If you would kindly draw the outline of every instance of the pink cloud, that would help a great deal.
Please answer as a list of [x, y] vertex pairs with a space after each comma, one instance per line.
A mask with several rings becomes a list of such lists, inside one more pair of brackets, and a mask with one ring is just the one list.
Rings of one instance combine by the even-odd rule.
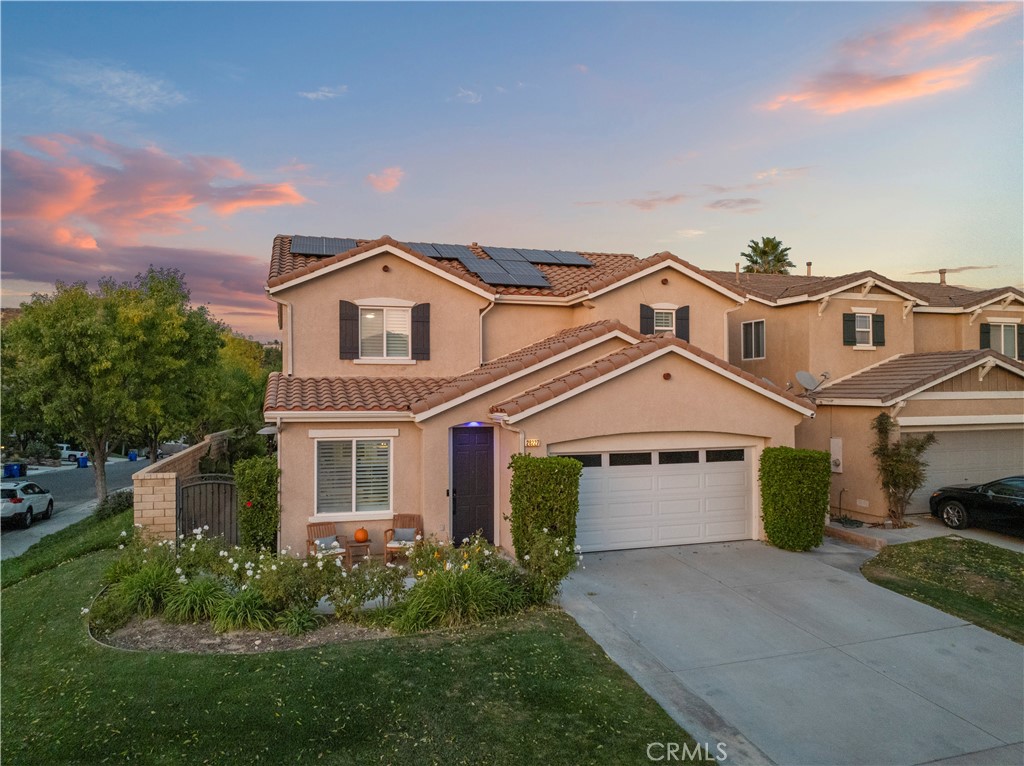
[[745, 213], [754, 212], [760, 208], [761, 200], [754, 198], [723, 198], [711, 202], [705, 205], [705, 208], [711, 210], [721, 210], [733, 212]]
[[661, 195], [661, 196], [653, 194], [645, 198], [628, 199], [624, 203], [644, 211], [652, 211], [662, 207], [678, 204], [684, 201], [688, 198], [686, 194]]
[[[228, 158], [190, 155], [173, 156], [154, 146], [139, 148], [113, 143], [97, 135], [73, 139], [32, 136], [26, 143], [47, 154], [43, 158], [15, 150], [3, 150], [3, 220], [42, 220], [65, 226], [88, 225], [106, 238], [131, 242], [144, 233], [174, 234], [188, 229], [192, 224], [190, 213], [203, 206], [224, 217], [248, 208], [300, 204], [306, 200], [290, 183], [255, 183], [242, 180], [248, 175], [238, 163]], [[61, 154], [59, 147], [72, 150]]]
[[959, 41], [975, 32], [995, 26], [1019, 14], [1020, 3], [969, 3], [965, 4], [938, 4], [927, 7], [922, 18], [917, 19], [850, 40], [843, 45], [843, 51], [851, 55], [862, 56], [888, 51], [896, 55], [908, 53], [907, 47], [919, 45], [932, 48], [946, 46]]
[[903, 74], [880, 75], [852, 72], [835, 72], [822, 75], [810, 82], [801, 90], [780, 95], [763, 107], [772, 111], [794, 104], [826, 115], [836, 115], [856, 110], [879, 107], [907, 101], [966, 86], [971, 83], [973, 72], [991, 58], [979, 57], [948, 66], [931, 68]]
[[59, 226], [53, 230], [53, 239], [55, 243], [72, 247], [83, 250], [98, 250], [98, 245], [94, 237], [86, 233], [62, 226]]
[[378, 192], [383, 193], [390, 193], [398, 188], [405, 174], [405, 173], [399, 166], [392, 166], [384, 169], [378, 173], [372, 173], [367, 175], [365, 180]]
[[577, 64], [572, 68], [577, 72], [584, 75], [589, 73], [589, 67], [584, 64]]

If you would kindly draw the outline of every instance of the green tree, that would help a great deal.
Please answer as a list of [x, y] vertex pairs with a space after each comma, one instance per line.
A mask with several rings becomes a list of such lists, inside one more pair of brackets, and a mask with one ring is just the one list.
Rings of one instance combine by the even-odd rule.
[[923, 453], [937, 440], [933, 433], [927, 433], [921, 436], [904, 435], [893, 440], [892, 435], [897, 429], [896, 421], [884, 411], [871, 422], [876, 438], [872, 453], [876, 460], [881, 484], [887, 499], [888, 511], [894, 527], [901, 528], [905, 526], [904, 517], [907, 506], [912, 496], [924, 483], [927, 464], [922, 458]]
[[[119, 435], [148, 428], [158, 429], [178, 416], [183, 406], [176, 398], [184, 395], [174, 383], [203, 377], [203, 365], [215, 356], [219, 339], [203, 309], [190, 309], [181, 273], [151, 269], [132, 282], [120, 283], [105, 278], [96, 291], [89, 291], [84, 283], [68, 284], [57, 282], [55, 294], [35, 294], [19, 318], [7, 324], [2, 349], [6, 407], [20, 407], [37, 413], [48, 428], [78, 440], [88, 449], [94, 463], [97, 498], [103, 499], [108, 494], [105, 470], [109, 442]], [[197, 334], [215, 345], [197, 349]]]
[[762, 237], [760, 243], [752, 239], [748, 245], [748, 251], [740, 254], [749, 262], [741, 269], [746, 273], [781, 274], [789, 274], [788, 269], [796, 265], [789, 260], [790, 247], [783, 247], [781, 241], [773, 237]]

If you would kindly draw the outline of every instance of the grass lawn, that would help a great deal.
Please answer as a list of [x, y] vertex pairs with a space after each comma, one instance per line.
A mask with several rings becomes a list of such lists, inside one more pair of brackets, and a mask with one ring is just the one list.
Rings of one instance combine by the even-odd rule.
[[[255, 655], [198, 655], [128, 652], [97, 645], [88, 637], [79, 614], [98, 590], [99, 576], [116, 552], [104, 551], [76, 558], [2, 590], [2, 738], [0, 758], [4, 764], [97, 764], [106, 762], [251, 764], [258, 763], [399, 764], [647, 764], [646, 747], [651, 742], [694, 743], [580, 628], [560, 611], [538, 611], [457, 633], [438, 633]], [[56, 544], [47, 554], [48, 561], [67, 560]]]
[[1024, 554], [974, 540], [948, 536], [916, 542], [887, 546], [874, 558], [864, 564], [861, 571], [870, 581], [937, 608], [1020, 643], [1024, 643]]

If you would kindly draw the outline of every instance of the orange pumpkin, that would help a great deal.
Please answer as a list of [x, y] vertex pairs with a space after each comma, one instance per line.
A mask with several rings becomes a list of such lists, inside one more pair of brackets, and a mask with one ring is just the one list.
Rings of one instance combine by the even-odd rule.
[[354, 538], [355, 542], [360, 543], [364, 543], [368, 541], [369, 537], [368, 531], [365, 528], [361, 527], [356, 530], [354, 534]]

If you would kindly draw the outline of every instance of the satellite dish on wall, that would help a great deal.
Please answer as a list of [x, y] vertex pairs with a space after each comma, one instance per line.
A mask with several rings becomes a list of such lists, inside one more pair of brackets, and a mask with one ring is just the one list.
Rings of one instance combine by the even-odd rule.
[[814, 375], [807, 371], [798, 371], [795, 375], [798, 382], [808, 391], [813, 391], [824, 381], [819, 381]]

